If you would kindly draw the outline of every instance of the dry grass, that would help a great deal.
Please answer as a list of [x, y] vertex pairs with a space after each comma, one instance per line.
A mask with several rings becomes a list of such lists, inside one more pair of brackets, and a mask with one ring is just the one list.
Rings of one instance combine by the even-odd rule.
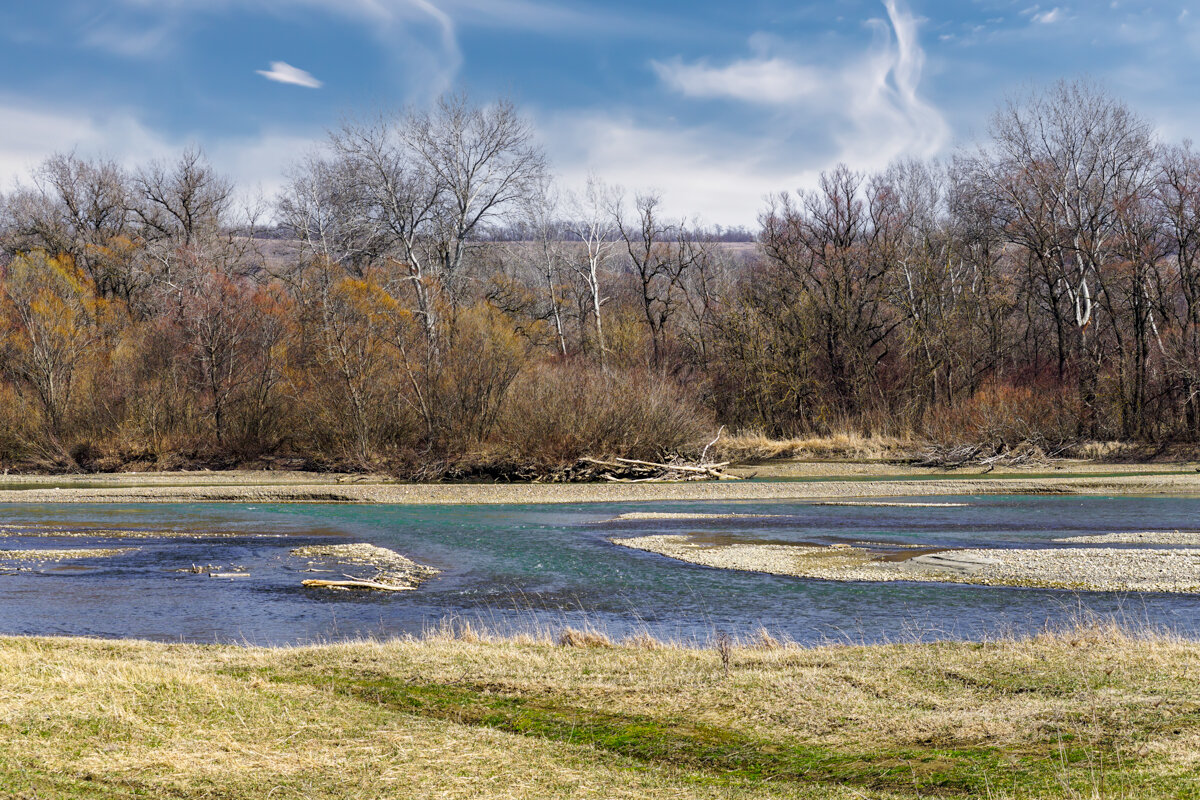
[[846, 460], [880, 461], [905, 460], [916, 457], [921, 444], [913, 439], [888, 436], [867, 436], [854, 432], [844, 432], [821, 437], [774, 439], [759, 433], [743, 432], [721, 439], [715, 447], [720, 460], [749, 463], [779, 459]]
[[607, 635], [601, 632], [592, 630], [581, 630], [573, 628], [566, 628], [558, 635], [557, 642], [560, 646], [582, 648], [613, 648], [613, 642]]
[[0, 793], [44, 797], [521, 797], [998, 797], [1195, 797], [1200, 759], [1200, 647], [1164, 636], [1139, 636], [1115, 628], [1087, 627], [1028, 640], [800, 649], [761, 634], [728, 650], [728, 670], [717, 651], [662, 646], [560, 646], [550, 639], [478, 642], [478, 633], [458, 625], [421, 641], [371, 642], [290, 649], [176, 646], [61, 639], [0, 639]]

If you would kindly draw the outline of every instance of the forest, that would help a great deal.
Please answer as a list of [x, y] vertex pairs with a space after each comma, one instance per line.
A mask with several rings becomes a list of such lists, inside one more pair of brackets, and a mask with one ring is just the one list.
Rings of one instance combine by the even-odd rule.
[[1033, 448], [1050, 456], [1103, 440], [1180, 447], [1200, 441], [1200, 159], [1188, 142], [1162, 142], [1153, 124], [1099, 86], [1076, 80], [1014, 98], [998, 108], [985, 137], [940, 161], [905, 160], [872, 174], [842, 164], [823, 173], [817, 186], [765, 197], [754, 232], [671, 216], [654, 187], [616, 187], [596, 175], [575, 193], [558, 186], [532, 126], [511, 103], [446, 96], [430, 109], [381, 114], [346, 124], [294, 163], [278, 196], [253, 202], [193, 148], [173, 160], [129, 166], [67, 152], [50, 156], [0, 199], [0, 459], [9, 469], [100, 470], [257, 466], [385, 470], [409, 478], [549, 476], [585, 456], [658, 459], [697, 453], [717, 432], [774, 439], [852, 433], [991, 457]]

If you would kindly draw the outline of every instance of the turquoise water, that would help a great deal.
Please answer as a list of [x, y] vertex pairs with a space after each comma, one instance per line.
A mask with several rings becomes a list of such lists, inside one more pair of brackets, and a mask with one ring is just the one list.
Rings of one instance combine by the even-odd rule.
[[[17, 505], [0, 507], [0, 548], [136, 547], [138, 551], [114, 558], [31, 564], [27, 571], [0, 573], [0, 633], [130, 637], [174, 641], [280, 644], [421, 633], [447, 620], [466, 620], [501, 633], [586, 625], [618, 636], [645, 631], [666, 638], [705, 642], [718, 632], [749, 637], [759, 627], [802, 642], [969, 638], [1036, 631], [1092, 614], [1165, 627], [1189, 635], [1200, 633], [1200, 597], [1159, 594], [1090, 593], [918, 583], [847, 584], [704, 568], [612, 545], [607, 538], [655, 533], [710, 533], [759, 541], [921, 544], [932, 546], [1045, 546], [1057, 537], [1108, 532], [1200, 528], [1200, 498], [984, 496], [929, 499], [969, 504], [963, 508], [827, 506], [799, 502], [687, 503], [473, 506], [246, 505], [242, 504]], [[287, 554], [301, 544], [364, 541], [393, 549], [443, 572], [416, 591], [392, 594], [333, 593], [301, 587], [306, 563]], [[627, 511], [773, 514], [769, 519], [610, 521]], [[193, 564], [244, 569], [249, 578], [219, 579], [183, 572]], [[134, 539], [114, 538], [104, 531], [133, 529], [174, 535]]]

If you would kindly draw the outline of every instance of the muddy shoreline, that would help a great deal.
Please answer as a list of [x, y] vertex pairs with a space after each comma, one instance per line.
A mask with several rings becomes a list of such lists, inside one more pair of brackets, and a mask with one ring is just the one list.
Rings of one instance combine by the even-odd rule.
[[1111, 465], [1072, 466], [1070, 474], [1020, 473], [973, 475], [905, 471], [899, 475], [888, 465], [829, 465], [799, 464], [785, 480], [623, 484], [395, 484], [380, 476], [249, 472], [211, 473], [134, 473], [70, 477], [6, 476], [0, 479], [0, 503], [39, 503], [270, 502], [394, 504], [525, 504], [664, 501], [834, 500], [852, 498], [993, 494], [1170, 495], [1200, 494], [1200, 473], [1191, 465], [1121, 466], [1119, 475]]

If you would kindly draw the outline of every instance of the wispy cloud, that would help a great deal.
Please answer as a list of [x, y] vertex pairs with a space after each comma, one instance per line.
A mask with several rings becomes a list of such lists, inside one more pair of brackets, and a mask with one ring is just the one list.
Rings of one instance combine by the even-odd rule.
[[876, 34], [869, 48], [848, 54], [837, 64], [808, 62], [790, 54], [765, 53], [720, 65], [676, 59], [651, 62], [664, 87], [683, 97], [737, 103], [743, 108], [715, 117], [737, 122], [690, 127], [642, 121], [633, 115], [608, 112], [572, 116], [559, 114], [541, 123], [551, 150], [568, 183], [578, 183], [593, 169], [615, 183], [659, 188], [673, 213], [699, 212], [712, 222], [752, 224], [765, 196], [781, 189], [813, 186], [820, 172], [841, 161], [863, 170], [881, 169], [899, 157], [927, 157], [941, 154], [949, 140], [949, 128], [940, 111], [923, 97], [920, 88], [925, 56], [919, 41], [919, 20], [897, 0], [883, 0], [888, 18], [868, 21]]
[[919, 91], [925, 56], [918, 38], [918, 20], [896, 0], [884, 0], [888, 21], [870, 20], [877, 34], [871, 47], [865, 52], [852, 54], [839, 65], [809, 64], [777, 55], [739, 60], [720, 67], [703, 62], [690, 64], [677, 60], [651, 63], [664, 85], [688, 97], [724, 99], [772, 106], [795, 122], [819, 116], [831, 128], [838, 131], [848, 157], [876, 162], [880, 154], [888, 158], [903, 154], [928, 155], [942, 149], [949, 131], [940, 112], [923, 99]]
[[823, 85], [824, 77], [819, 70], [780, 58], [738, 60], [724, 67], [713, 68], [706, 63], [686, 64], [677, 59], [667, 62], [651, 61], [652, 68], [666, 85], [688, 97], [707, 98], [725, 98], [765, 104], [786, 104], [800, 101], [820, 91]]
[[123, 57], [132, 58], [156, 58], [169, 53], [171, 40], [176, 33], [174, 23], [167, 21], [143, 29], [118, 25], [104, 24], [95, 25], [89, 28], [84, 35], [82, 41], [89, 46]]
[[256, 70], [257, 73], [271, 81], [314, 89], [319, 88], [324, 84], [308, 72], [281, 61], [272, 61], [269, 70]]
[[105, 116], [90, 116], [73, 109], [38, 108], [28, 101], [14, 98], [0, 99], [0, 114], [8, 123], [0, 128], [0, 188], [7, 188], [18, 181], [27, 178], [33, 168], [52, 153], [78, 150], [81, 154], [112, 158], [122, 161], [137, 154], [144, 158], [158, 158], [171, 154], [170, 143], [130, 114], [113, 114]]
[[1063, 17], [1063, 12], [1061, 8], [1056, 7], [1048, 11], [1036, 13], [1032, 16], [1032, 22], [1039, 24], [1052, 24], [1060, 21]]

